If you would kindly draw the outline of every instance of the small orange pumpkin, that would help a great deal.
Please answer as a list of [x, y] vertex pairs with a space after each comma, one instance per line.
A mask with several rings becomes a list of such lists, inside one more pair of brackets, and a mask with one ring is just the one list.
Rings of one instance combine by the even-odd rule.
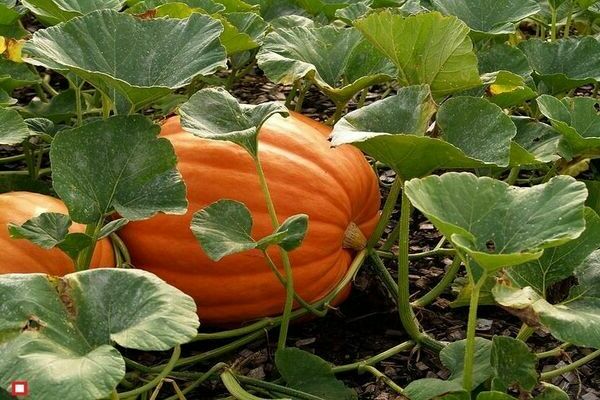
[[[286, 291], [269, 268], [260, 252], [255, 250], [225, 257], [217, 263], [209, 260], [189, 229], [193, 213], [220, 199], [231, 199], [243, 202], [250, 210], [254, 218], [253, 236], [260, 239], [273, 231], [254, 165], [249, 155], [241, 148], [229, 142], [205, 140], [183, 131], [176, 116], [164, 122], [161, 135], [171, 140], [178, 158], [178, 167], [187, 186], [189, 210], [185, 216], [158, 215], [148, 220], [129, 223], [120, 233], [130, 251], [134, 265], [152, 272], [196, 299], [200, 319], [203, 323], [217, 325], [231, 324], [281, 313]], [[327, 138], [331, 128], [295, 113], [286, 119], [277, 115], [269, 119], [260, 132], [259, 153], [280, 222], [292, 215], [302, 213], [309, 214], [309, 228], [302, 246], [290, 253], [296, 291], [308, 302], [319, 300], [335, 287], [347, 271], [355, 251], [342, 247], [348, 227], [358, 227], [364, 236], [369, 236], [378, 220], [380, 200], [377, 178], [362, 153], [350, 146], [331, 148]], [[273, 248], [271, 253], [277, 264], [281, 266], [277, 250]]]
[[[55, 248], [46, 250], [27, 240], [10, 238], [8, 230], [8, 223], [21, 224], [34, 217], [46, 212], [52, 212], [68, 214], [68, 210], [62, 201], [53, 197], [35, 193], [25, 192], [12, 192], [0, 194], [0, 274], [9, 273], [45, 273], [57, 276], [61, 276], [75, 271], [72, 260], [60, 250]], [[97, 243], [91, 264], [94, 267], [111, 267], [115, 265], [114, 254], [111, 244], [106, 238]], [[75, 223], [70, 227], [70, 232], [85, 232], [85, 226]]]

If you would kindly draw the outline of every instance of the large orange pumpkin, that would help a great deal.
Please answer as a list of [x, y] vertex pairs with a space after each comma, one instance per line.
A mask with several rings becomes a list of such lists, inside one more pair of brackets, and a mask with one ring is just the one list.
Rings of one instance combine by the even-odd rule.
[[[52, 275], [61, 276], [75, 271], [73, 261], [59, 249], [52, 249], [46, 250], [27, 240], [9, 238], [8, 227], [9, 223], [21, 224], [34, 217], [46, 212], [53, 212], [67, 214], [67, 208], [61, 200], [41, 194], [26, 192], [12, 192], [0, 194], [0, 274], [7, 273], [46, 273]], [[95, 267], [111, 267], [115, 264], [113, 251], [110, 242], [106, 239], [102, 239], [96, 246], [91, 265]], [[85, 226], [78, 224], [72, 224], [70, 232], [85, 232]]]
[[[178, 160], [178, 167], [187, 186], [189, 210], [185, 216], [158, 215], [148, 220], [129, 223], [120, 233], [130, 251], [134, 265], [152, 272], [192, 296], [196, 301], [202, 323], [221, 325], [245, 321], [281, 313], [286, 291], [269, 268], [260, 251], [250, 251], [226, 257], [217, 263], [208, 259], [189, 228], [193, 213], [220, 199], [231, 199], [244, 202], [254, 217], [253, 236], [258, 239], [273, 231], [253, 162], [243, 149], [229, 142], [205, 140], [183, 131], [176, 116], [164, 122], [161, 135], [172, 141]], [[378, 220], [380, 199], [377, 178], [362, 154], [350, 146], [331, 148], [327, 138], [331, 128], [294, 113], [289, 119], [278, 116], [270, 118], [260, 132], [259, 153], [280, 222], [293, 214], [304, 213], [309, 214], [309, 229], [302, 246], [290, 253], [296, 291], [307, 301], [315, 301], [326, 295], [342, 278], [350, 265], [354, 251], [342, 247], [347, 228], [354, 223], [368, 238]], [[272, 248], [272, 254], [281, 268], [277, 250]]]

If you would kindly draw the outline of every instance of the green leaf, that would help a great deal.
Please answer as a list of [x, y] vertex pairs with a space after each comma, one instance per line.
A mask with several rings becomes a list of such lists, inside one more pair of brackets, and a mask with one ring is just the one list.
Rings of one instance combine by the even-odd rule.
[[453, 15], [459, 18], [463, 21], [474, 31], [494, 35], [515, 33], [515, 24], [524, 19], [539, 12], [540, 8], [538, 3], [534, 0], [444, 0], [431, 0], [434, 7], [445, 15]]
[[594, 210], [597, 214], [600, 213], [600, 181], [590, 180], [581, 180], [585, 183], [588, 190], [588, 197], [586, 200], [586, 205]]
[[[424, 136], [435, 107], [427, 85], [403, 87], [395, 95], [361, 108], [346, 115], [335, 126], [332, 133], [332, 144], [336, 146], [342, 144], [351, 143], [378, 160], [390, 166], [405, 180], [426, 175], [439, 168], [460, 168], [479, 167], [497, 162], [499, 158], [504, 157], [503, 163], [508, 164], [510, 136], [514, 136], [516, 130], [510, 121], [506, 122], [506, 117], [498, 107], [482, 99], [470, 100], [462, 98], [448, 103], [440, 113], [449, 132], [448, 137], [454, 144], [440, 139]], [[469, 121], [459, 129], [452, 119], [456, 104], [473, 102], [478, 104], [484, 102], [481, 109], [463, 110], [459, 118], [469, 115]], [[496, 118], [496, 127], [505, 130], [486, 137], [479, 137], [477, 145], [473, 145], [471, 136], [476, 136], [484, 120], [488, 122]], [[484, 113], [492, 111], [491, 117]], [[457, 145], [466, 147], [460, 149]]]
[[178, 344], [189, 341], [197, 334], [198, 322], [195, 304], [191, 298], [148, 272], [137, 270], [113, 269], [97, 269], [67, 275], [61, 278], [51, 278], [41, 274], [8, 274], [0, 276], [0, 351], [0, 387], [7, 387], [17, 377], [28, 381], [32, 393], [39, 393], [42, 399], [91, 400], [107, 397], [125, 375], [125, 362], [113, 345], [140, 350], [167, 350]]
[[349, 5], [343, 8], [339, 9], [335, 11], [335, 18], [339, 19], [345, 22], [350, 25], [357, 19], [364, 16], [373, 9], [369, 6], [371, 2], [369, 1], [363, 1], [365, 2], [360, 2]]
[[491, 73], [501, 71], [508, 71], [525, 78], [529, 76], [533, 71], [526, 56], [519, 48], [511, 46], [504, 43], [492, 45], [488, 48], [478, 51], [477, 54], [479, 70], [481, 74]]
[[297, 214], [286, 219], [276, 231], [276, 233], [285, 233], [283, 239], [276, 243], [286, 251], [291, 251], [299, 247], [304, 239], [308, 228], [308, 215], [304, 214]]
[[561, 155], [569, 160], [577, 156], [592, 156], [600, 154], [600, 116], [595, 108], [599, 101], [591, 97], [579, 98], [565, 98], [561, 100], [548, 95], [542, 95], [536, 99], [538, 105], [541, 113], [547, 117], [551, 122], [553, 127], [562, 135], [560, 146]]
[[27, 106], [19, 108], [19, 110], [25, 117], [43, 117], [55, 123], [68, 123], [76, 114], [76, 93], [74, 89], [68, 89], [51, 98], [49, 102], [44, 102], [39, 99], [33, 99]]
[[16, 110], [0, 107], [0, 144], [9, 145], [15, 145], [21, 143], [30, 136], [30, 132], [24, 120]]
[[33, 179], [28, 175], [0, 175], [0, 193], [4, 193], [16, 191], [27, 191], [45, 194], [50, 194], [50, 186], [48, 182]]
[[570, 298], [575, 298], [581, 296], [589, 296], [600, 297], [600, 250], [595, 250], [581, 263], [575, 267], [574, 274], [580, 284], [571, 289]]
[[[426, 215], [429, 220], [459, 249], [467, 254], [479, 265], [488, 272], [538, 259], [542, 254], [544, 248], [554, 247], [576, 238], [583, 232], [585, 225], [583, 209], [587, 191], [584, 184], [566, 176], [555, 177], [545, 184], [529, 188], [512, 187], [505, 183], [486, 177], [479, 178], [469, 173], [447, 173], [441, 176], [432, 176], [421, 179], [413, 179], [405, 183], [406, 192], [413, 205]], [[448, 204], [460, 204], [460, 207], [448, 207]]]
[[494, 336], [492, 340], [491, 359], [492, 368], [494, 372], [493, 387], [497, 390], [506, 390], [510, 388], [514, 385], [518, 385], [518, 387], [527, 391], [531, 391], [537, 384], [539, 376], [536, 369], [537, 359], [526, 344], [520, 340], [505, 336]]
[[183, 129], [197, 136], [208, 139], [230, 141], [239, 145], [245, 149], [253, 156], [257, 156], [258, 142], [258, 133], [261, 127], [267, 119], [275, 114], [288, 115], [288, 111], [282, 104], [275, 102], [270, 102], [257, 105], [240, 104], [237, 100], [223, 88], [211, 88], [198, 91], [184, 104], [180, 107], [181, 123]]
[[64, 22], [76, 17], [90, 13], [97, 10], [108, 9], [119, 11], [123, 6], [126, 0], [23, 0], [21, 3], [31, 11], [39, 19], [47, 25], [53, 25]]
[[66, 215], [58, 213], [43, 213], [38, 216], [30, 219], [21, 225], [8, 224], [8, 229], [11, 237], [17, 239], [26, 239], [36, 244], [45, 249], [49, 249], [54, 247], [64, 240], [67, 235], [72, 224], [71, 219]]
[[116, 101], [119, 95], [124, 96], [131, 105], [132, 112], [168, 94], [173, 90], [187, 85], [197, 76], [211, 74], [226, 64], [225, 50], [218, 40], [223, 28], [221, 24], [208, 16], [195, 14], [184, 20], [166, 19], [142, 20], [126, 14], [106, 10], [95, 12], [54, 27], [37, 31], [24, 47], [24, 52], [29, 54], [28, 62], [57, 70], [69, 70], [93, 85]]
[[224, 14], [222, 17], [217, 16], [213, 16], [220, 20], [224, 27], [224, 30], [221, 36], [221, 42], [225, 48], [228, 55], [230, 55], [257, 48], [261, 45], [268, 28], [268, 24], [257, 14], [252, 12], [236, 12]]
[[541, 394], [533, 398], [536, 400], [569, 400], [568, 394], [558, 387], [548, 383], [542, 382], [544, 389]]
[[116, 211], [123, 217], [132, 220], [146, 219], [159, 212], [174, 214], [183, 214], [186, 210], [185, 186], [179, 173], [176, 169], [176, 157], [172, 146], [167, 139], [157, 138], [160, 128], [144, 117], [138, 116], [117, 116], [89, 123], [81, 127], [57, 133], [52, 143], [50, 154], [55, 191], [65, 203], [73, 220], [85, 224], [96, 223], [107, 214]]
[[27, 64], [14, 62], [0, 56], [0, 88], [10, 93], [17, 88], [33, 85], [41, 81], [40, 77], [28, 68]]
[[461, 383], [455, 380], [451, 381], [445, 381], [440, 379], [430, 378], [426, 378], [413, 381], [407, 385], [403, 394], [412, 400], [431, 400], [435, 399], [454, 400], [469, 400], [470, 396], [463, 388]]
[[487, 86], [487, 93], [491, 102], [503, 108], [507, 108], [522, 104], [526, 101], [537, 97], [537, 94], [532, 88], [528, 86], [523, 77], [507, 71], [497, 71], [499, 72], [484, 75], [482, 78]]
[[559, 143], [561, 136], [551, 127], [536, 120], [528, 117], [513, 116], [511, 118], [517, 129], [517, 134], [513, 140], [511, 151], [511, 165], [533, 165], [551, 162], [559, 159], [558, 150]]
[[364, 40], [360, 32], [353, 28], [338, 28], [331, 26], [313, 28], [299, 27], [274, 31], [266, 36], [264, 44], [257, 55], [258, 65], [272, 81], [284, 84], [291, 84], [302, 78], [313, 81], [326, 95], [336, 102], [346, 102], [363, 88], [392, 79], [396, 72], [393, 66], [372, 46]]
[[[461, 340], [448, 344], [440, 353], [440, 359], [443, 365], [451, 371], [451, 375], [448, 380], [457, 382], [462, 385], [463, 374], [464, 370], [464, 360], [465, 356], [466, 340]], [[473, 380], [473, 387], [476, 387], [490, 378], [492, 374], [491, 371], [490, 358], [492, 345], [492, 341], [482, 338], [476, 337], [475, 342], [474, 367], [472, 378]]]
[[475, 87], [481, 85], [477, 65], [477, 59], [472, 50], [472, 43], [469, 37], [469, 28], [456, 17], [445, 17], [438, 13], [425, 13], [407, 17], [385, 11], [371, 14], [355, 22], [355, 26], [363, 33], [368, 40], [394, 63], [398, 69], [398, 81], [404, 86], [428, 83], [435, 98]]
[[503, 392], [495, 391], [488, 391], [486, 392], [480, 392], [477, 396], [477, 400], [516, 400], [516, 398], [507, 394]]
[[[437, 120], [443, 132], [443, 136], [446, 141], [461, 149], [468, 157], [485, 161], [497, 165], [508, 165], [510, 156], [510, 142], [517, 132], [516, 127], [509, 117], [497, 106], [482, 98], [468, 97], [454, 97], [443, 103], [437, 114]], [[490, 136], [494, 138], [493, 142], [489, 140]]]
[[278, 370], [289, 387], [326, 399], [352, 400], [358, 398], [354, 390], [347, 388], [342, 381], [337, 379], [332, 371], [330, 364], [317, 356], [296, 348], [286, 348], [277, 351], [275, 355], [275, 362]]
[[[551, 305], [529, 286], [521, 289], [498, 284], [492, 291], [497, 302], [503, 306], [514, 310], [523, 320], [523, 315], [531, 326], [542, 324], [548, 329], [553, 336], [562, 341], [585, 347], [600, 348], [600, 297], [596, 297], [591, 289], [589, 296], [585, 291], [590, 287], [580, 280], [580, 287], [574, 290], [577, 296], [558, 305]], [[595, 263], [591, 268], [597, 268], [600, 264]]]
[[[600, 43], [592, 37], [575, 38], [563, 39], [552, 42], [547, 42], [537, 39], [530, 39], [522, 42], [519, 47], [526, 55], [538, 81], [538, 89], [542, 92], [552, 94], [561, 93], [588, 83], [594, 83], [600, 79]], [[579, 62], [573, 63], [564, 62], [564, 60], [579, 60]]]
[[9, 106], [16, 104], [18, 100], [11, 97], [7, 92], [0, 88], [0, 107], [4, 107]]
[[577, 238], [560, 246], [545, 250], [543, 255], [537, 260], [517, 266], [507, 271], [508, 277], [516, 284], [520, 287], [524, 287], [529, 286], [536, 290], [539, 294], [545, 297], [548, 289], [554, 284], [572, 276], [576, 268], [582, 264], [590, 254], [600, 246], [600, 218], [591, 208], [586, 208], [585, 213], [585, 220], [586, 224], [584, 232]]
[[243, 203], [231, 200], [219, 200], [194, 214], [191, 224], [191, 230], [205, 252], [211, 260], [218, 261], [225, 256], [245, 251], [256, 248], [257, 244], [251, 236], [251, 231], [253, 222], [251, 213]]

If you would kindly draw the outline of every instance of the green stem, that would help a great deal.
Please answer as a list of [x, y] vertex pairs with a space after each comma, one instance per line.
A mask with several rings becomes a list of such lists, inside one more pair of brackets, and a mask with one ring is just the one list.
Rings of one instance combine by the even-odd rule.
[[383, 382], [389, 387], [399, 394], [404, 394], [404, 390], [391, 379], [373, 366], [367, 366], [361, 366], [358, 371], [362, 372], [365, 371], [370, 373], [374, 376], [379, 380]]
[[575, 2], [576, 1], [572, 0], [571, 3], [570, 9], [569, 9], [564, 29], [563, 38], [568, 38], [570, 34], [570, 30], [573, 14]]
[[412, 307], [424, 307], [430, 304], [441, 295], [446, 288], [453, 282], [457, 274], [460, 269], [461, 263], [461, 258], [457, 256], [453, 260], [452, 264], [448, 268], [443, 277], [438, 284], [422, 297], [412, 302]]
[[229, 369], [221, 373], [221, 378], [222, 382], [230, 394], [231, 393], [237, 400], [262, 400], [264, 399], [253, 395], [249, 393], [240, 385], [235, 376]]
[[303, 84], [301, 88], [299, 93], [298, 98], [296, 101], [294, 111], [299, 112], [301, 112], [305, 96], [307, 92], [312, 84], [312, 82], [308, 81]]
[[[312, 305], [304, 300], [298, 293], [294, 292], [294, 299], [303, 307], [316, 316], [321, 317], [325, 316], [327, 312], [326, 310], [319, 310], [315, 309]], [[279, 271], [272, 259], [267, 252], [263, 250], [263, 254], [271, 270], [283, 286], [286, 287], [286, 281]]]
[[409, 270], [409, 256], [408, 258], [409, 242], [411, 205], [405, 190], [402, 190], [399, 241], [398, 268], [398, 299], [397, 303], [400, 319], [404, 328], [411, 338], [418, 343], [421, 343], [438, 351], [442, 349], [444, 345], [422, 332], [420, 325], [415, 315], [410, 303]]
[[271, 318], [266, 318], [244, 327], [243, 327], [220, 332], [210, 333], [200, 333], [191, 341], [219, 340], [237, 337], [261, 330], [274, 327], [276, 324], [275, 320]]
[[0, 158], [0, 164], [5, 164], [17, 162], [26, 159], [25, 154], [20, 154], [18, 155], [10, 156], [2, 158]]
[[103, 119], [108, 119], [110, 115], [111, 109], [111, 101], [109, 97], [103, 93], [101, 94], [102, 104], [102, 115]]
[[402, 188], [402, 181], [397, 177], [391, 187], [383, 208], [381, 214], [380, 218], [376, 227], [373, 233], [370, 237], [367, 243], [366, 248], [371, 249], [375, 247], [379, 241], [384, 231], [395, 208], [400, 192]]
[[[452, 256], [456, 254], [456, 250], [448, 248], [438, 248], [440, 249], [435, 249], [423, 252], [409, 254], [409, 260], [419, 259], [436, 256]], [[385, 251], [377, 250], [376, 252], [380, 257], [388, 259], [394, 259], [398, 257], [398, 255], [391, 251]]]
[[359, 97], [357, 105], [357, 108], [362, 108], [364, 105], [369, 92], [369, 88], [367, 87], [362, 90]]
[[376, 251], [371, 250], [369, 253], [370, 258], [374, 263], [376, 271], [382, 280], [384, 284], [392, 296], [392, 297], [397, 298], [398, 296], [398, 286], [395, 280], [385, 265]]
[[401, 225], [397, 224], [396, 225], [393, 229], [389, 234], [382, 246], [381, 245], [380, 250], [383, 252], [391, 252], [391, 250], [394, 244], [398, 241], [399, 237], [400, 226]]
[[[15, 170], [17, 171], [0, 171], [0, 175], [30, 175], [30, 171], [19, 170]], [[51, 173], [51, 168], [43, 168], [38, 171], [37, 175], [38, 179], [41, 176], [47, 175]]]
[[512, 167], [509, 174], [505, 181], [507, 183], [510, 185], [514, 185], [516, 181], [518, 178], [520, 171], [520, 167]]
[[76, 126], [81, 126], [83, 123], [82, 102], [81, 104], [81, 86], [75, 84], [74, 88], [76, 99], [76, 110], [77, 122]]
[[[227, 366], [227, 364], [223, 363], [218, 363], [205, 373], [201, 375], [198, 379], [191, 384], [186, 387], [182, 390], [182, 394], [186, 394], [190, 392], [214, 375]], [[166, 400], [179, 400], [179, 395], [175, 395], [167, 398]]]
[[600, 356], [600, 350], [596, 350], [588, 355], [570, 364], [560, 368], [550, 371], [541, 374], [540, 379], [542, 381], [547, 381], [571, 371], [572, 371], [580, 367], [596, 358]]
[[543, 352], [537, 353], [536, 356], [537, 359], [542, 359], [552, 357], [557, 357], [561, 356], [568, 347], [572, 346], [572, 344], [568, 343], [564, 343], [559, 346], [551, 350]]
[[77, 271], [83, 271], [89, 269], [98, 238], [101, 229], [103, 224], [103, 217], [95, 224], [88, 224], [84, 233], [92, 238], [92, 242], [90, 246], [80, 252], [77, 258], [77, 263], [76, 267]]
[[535, 331], [536, 330], [523, 323], [516, 337], [516, 339], [526, 342], [531, 336]]
[[341, 119], [342, 115], [346, 108], [348, 103], [347, 99], [346, 101], [336, 102], [335, 103], [335, 111], [333, 115], [326, 121], [326, 124], [332, 126], [336, 123]]
[[235, 82], [237, 70], [235, 67], [232, 67], [231, 71], [227, 79], [225, 86], [226, 89], [230, 90]]
[[477, 310], [481, 288], [482, 288], [487, 278], [484, 274], [474, 286], [471, 294], [469, 311], [467, 331], [466, 345], [464, 361], [463, 386], [469, 393], [473, 388], [473, 374], [474, 366], [475, 344], [477, 320]]
[[241, 375], [235, 374], [235, 377], [238, 382], [244, 383], [248, 385], [253, 386], [259, 387], [278, 394], [279, 395], [283, 395], [290, 396], [295, 399], [308, 400], [323, 400], [322, 397], [317, 396], [297, 390], [270, 382], [264, 381]]
[[45, 75], [42, 79], [41, 84], [42, 88], [48, 92], [52, 97], [57, 96], [59, 93], [50, 85], [49, 80], [50, 82], [50, 77], [49, 75]]
[[119, 395], [116, 389], [113, 389], [112, 393], [111, 391], [111, 400], [119, 400]]
[[557, 25], [556, 27], [557, 19], [557, 10], [551, 7], [551, 41], [555, 41], [557, 36]]
[[356, 362], [349, 364], [333, 367], [332, 370], [333, 373], [340, 373], [352, 371], [359, 369], [362, 366], [371, 366], [389, 358], [401, 352], [406, 351], [411, 349], [415, 346], [415, 342], [411, 341], [406, 341], [385, 351], [381, 353], [361, 361]]
[[290, 92], [287, 97], [285, 103], [286, 108], [290, 109], [291, 108], [291, 104], [295, 97], [300, 87], [300, 81], [298, 80], [296, 81], [295, 81]]
[[117, 233], [112, 233], [110, 236], [112, 242], [119, 251], [120, 253], [123, 257], [123, 261], [128, 264], [131, 264], [131, 259], [130, 254], [127, 247], [123, 241], [118, 235]]
[[[288, 253], [280, 247], [280, 254], [284, 269], [286, 284], [286, 295], [278, 343], [278, 349], [283, 349], [286, 343], [291, 313], [293, 308], [294, 292], [294, 286], [293, 273]], [[265, 198], [267, 208], [272, 224], [274, 230], [279, 229], [279, 223], [274, 205], [268, 186], [263, 168], [259, 157], [257, 154], [254, 158], [257, 171], [259, 178], [261, 189]]]
[[174, 349], [171, 357], [169, 361], [158, 375], [152, 380], [146, 384], [140, 387], [130, 391], [119, 393], [119, 398], [127, 398], [139, 395], [153, 389], [155, 387], [172, 371], [176, 364], [181, 354], [181, 348], [178, 344]]

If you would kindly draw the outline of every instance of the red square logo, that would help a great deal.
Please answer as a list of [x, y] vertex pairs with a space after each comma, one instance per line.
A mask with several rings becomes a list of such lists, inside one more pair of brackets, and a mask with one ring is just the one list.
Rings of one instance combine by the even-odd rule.
[[11, 393], [13, 397], [24, 397], [28, 395], [29, 393], [29, 389], [28, 382], [26, 381], [13, 381], [11, 387]]

